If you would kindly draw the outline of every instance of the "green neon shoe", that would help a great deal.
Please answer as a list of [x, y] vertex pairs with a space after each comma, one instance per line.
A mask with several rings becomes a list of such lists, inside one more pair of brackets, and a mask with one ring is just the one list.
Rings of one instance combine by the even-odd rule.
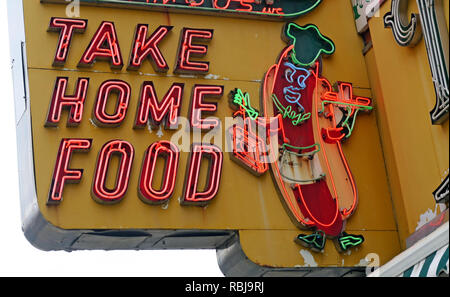
[[345, 252], [350, 248], [352, 248], [361, 245], [364, 241], [364, 237], [361, 235], [348, 234], [344, 231], [336, 240], [336, 245], [339, 251], [341, 252]]
[[312, 234], [299, 234], [294, 240], [296, 243], [312, 250], [316, 252], [321, 252], [323, 249], [325, 245], [326, 239], [324, 232], [319, 230]]

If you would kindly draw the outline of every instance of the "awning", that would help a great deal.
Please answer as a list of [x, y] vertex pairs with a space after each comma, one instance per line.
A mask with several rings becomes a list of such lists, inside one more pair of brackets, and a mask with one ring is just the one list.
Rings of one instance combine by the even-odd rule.
[[436, 251], [398, 276], [405, 277], [434, 277], [438, 276], [442, 273], [449, 274], [449, 246], [447, 245]]
[[412, 246], [392, 259], [392, 260], [387, 263], [368, 275], [368, 277], [393, 277], [397, 276], [404, 277], [434, 277], [438, 276], [443, 272], [447, 274], [449, 273], [449, 223], [447, 222], [430, 234], [416, 243]]

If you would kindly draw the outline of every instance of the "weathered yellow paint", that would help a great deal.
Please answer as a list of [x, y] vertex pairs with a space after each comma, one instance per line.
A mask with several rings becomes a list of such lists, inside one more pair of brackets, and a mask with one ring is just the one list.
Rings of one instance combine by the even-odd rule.
[[450, 1], [443, 0], [442, 2], [443, 2], [444, 13], [445, 15], [447, 25], [447, 29], [450, 30], [449, 27], [449, 5]]
[[[85, 34], [75, 34], [65, 69], [56, 69], [51, 66], [59, 34], [46, 32], [51, 16], [65, 17], [64, 5], [41, 4], [37, 1], [24, 1], [26, 34], [37, 190], [39, 208], [45, 218], [54, 225], [66, 229], [124, 229], [128, 228], [163, 229], [239, 229], [242, 247], [249, 258], [262, 265], [284, 267], [303, 265], [299, 252], [302, 248], [292, 241], [300, 231], [293, 224], [283, 208], [269, 173], [257, 178], [230, 160], [226, 152], [219, 193], [211, 204], [204, 208], [181, 206], [178, 200], [181, 195], [188, 153], [182, 153], [174, 195], [167, 206], [150, 206], [139, 200], [137, 193], [137, 185], [145, 149], [156, 140], [167, 139], [179, 131], [163, 131], [163, 136], [159, 138], [156, 131], [132, 129], [141, 83], [146, 80], [152, 80], [160, 97], [173, 82], [184, 82], [185, 86], [181, 115], [187, 117], [192, 85], [200, 83], [225, 85], [225, 95], [219, 100], [217, 116], [222, 119], [232, 114], [225, 96], [237, 86], [250, 94], [254, 106], [258, 108], [260, 84], [264, 74], [274, 62], [285, 45], [280, 38], [283, 23], [263, 21], [106, 8], [81, 7], [81, 17], [90, 20]], [[375, 113], [359, 116], [357, 126], [351, 138], [343, 147], [358, 186], [359, 204], [355, 214], [349, 219], [346, 231], [363, 234], [366, 238], [364, 246], [348, 255], [338, 254], [329, 240], [324, 254], [314, 255], [321, 266], [354, 266], [368, 253], [378, 253], [383, 263], [400, 251]], [[150, 31], [160, 25], [174, 25], [174, 30], [160, 46], [171, 68], [167, 75], [156, 75], [148, 62], [137, 72], [111, 71], [107, 62], [98, 61], [92, 69], [79, 70], [76, 66], [91, 37], [103, 20], [113, 21], [116, 27], [123, 57], [127, 63], [135, 26], [139, 23], [150, 23]], [[348, 81], [354, 84], [356, 94], [371, 97], [361, 41], [355, 30], [350, 2], [328, 1], [311, 14], [298, 20], [297, 24], [315, 23], [325, 35], [333, 39], [337, 49], [336, 53], [324, 61], [324, 76], [331, 81]], [[125, 139], [135, 147], [135, 156], [128, 191], [123, 201], [115, 205], [102, 205], [90, 198], [90, 191], [97, 155], [103, 144], [112, 139]], [[58, 76], [69, 76], [69, 90], [73, 90], [77, 77], [87, 76], [91, 79], [82, 122], [78, 128], [66, 128], [67, 113], [63, 115], [59, 128], [43, 128], [55, 81]], [[58, 206], [47, 206], [46, 201], [60, 139], [65, 137], [94, 138], [93, 145], [88, 154], [75, 154], [71, 161], [71, 168], [85, 168], [81, 184], [65, 185], [63, 202]], [[214, 38], [208, 45], [208, 53], [204, 59], [210, 61], [210, 75], [205, 77], [191, 77], [172, 75], [180, 32], [184, 26], [195, 28], [214, 28]], [[132, 86], [132, 96], [126, 119], [119, 128], [97, 128], [89, 121], [99, 84], [108, 79], [123, 79]]]
[[[438, 214], [440, 210], [433, 198], [432, 193], [448, 173], [449, 155], [448, 156], [449, 144], [448, 140], [449, 126], [448, 120], [442, 125], [432, 125], [429, 113], [434, 107], [436, 102], [434, 89], [425, 44], [423, 40], [416, 46], [412, 48], [399, 46], [395, 41], [391, 30], [384, 28], [382, 18], [373, 17], [369, 22], [370, 31], [373, 43], [373, 48], [366, 56], [366, 61], [380, 125], [380, 134], [382, 139], [385, 158], [402, 246], [404, 249], [406, 238], [414, 232], [418, 226], [421, 215], [428, 211]], [[391, 6], [387, 3], [381, 7], [380, 16], [386, 15]], [[410, 12], [417, 12], [417, 5], [411, 1]], [[448, 1], [443, 1], [446, 2], [448, 17]]]

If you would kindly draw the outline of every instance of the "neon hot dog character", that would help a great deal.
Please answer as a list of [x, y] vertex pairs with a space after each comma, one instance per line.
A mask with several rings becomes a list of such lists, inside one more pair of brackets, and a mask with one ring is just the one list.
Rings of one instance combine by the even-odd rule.
[[[263, 82], [261, 107], [263, 116], [251, 106], [249, 97], [240, 90], [232, 91], [229, 105], [238, 110], [233, 114], [244, 119], [242, 127], [235, 125], [230, 132], [233, 136], [233, 159], [250, 169], [254, 173], [259, 175], [270, 169], [275, 184], [279, 191], [281, 200], [292, 221], [300, 228], [312, 230], [309, 234], [299, 234], [293, 241], [315, 251], [322, 251], [328, 238], [333, 239], [338, 250], [342, 252], [363, 243], [364, 239], [362, 235], [346, 234], [345, 229], [345, 222], [356, 210], [358, 195], [354, 179], [342, 150], [342, 143], [351, 136], [358, 113], [372, 110], [370, 98], [353, 96], [351, 83], [338, 82], [334, 88], [321, 74], [323, 55], [332, 55], [335, 50], [334, 42], [322, 35], [315, 25], [300, 26], [294, 23], [287, 23], [283, 28], [284, 39], [289, 45], [282, 51], [276, 64], [269, 69]], [[272, 123], [278, 119], [278, 130], [268, 130], [266, 142], [256, 135], [253, 127]], [[268, 146], [265, 151], [264, 145]], [[273, 137], [275, 131], [277, 136]]]

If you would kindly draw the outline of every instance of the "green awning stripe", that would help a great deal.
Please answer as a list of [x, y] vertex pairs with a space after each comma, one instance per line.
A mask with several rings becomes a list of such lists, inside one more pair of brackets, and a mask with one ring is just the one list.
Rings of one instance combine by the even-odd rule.
[[436, 254], [436, 251], [434, 252], [428, 256], [427, 257], [421, 270], [419, 274], [419, 277], [426, 277], [428, 274], [429, 268], [431, 264], [435, 258]]
[[439, 262], [438, 266], [435, 272], [436, 274], [437, 275], [443, 271], [449, 272], [449, 248], [448, 245], [442, 257]]
[[436, 251], [420, 261], [415, 265], [410, 267], [410, 268], [403, 272], [402, 277], [434, 277], [438, 276], [441, 272], [445, 271], [448, 273], [449, 269], [448, 264], [449, 266], [449, 246], [447, 245]]
[[403, 277], [410, 277], [412, 273], [414, 266], [412, 266], [403, 273]]

